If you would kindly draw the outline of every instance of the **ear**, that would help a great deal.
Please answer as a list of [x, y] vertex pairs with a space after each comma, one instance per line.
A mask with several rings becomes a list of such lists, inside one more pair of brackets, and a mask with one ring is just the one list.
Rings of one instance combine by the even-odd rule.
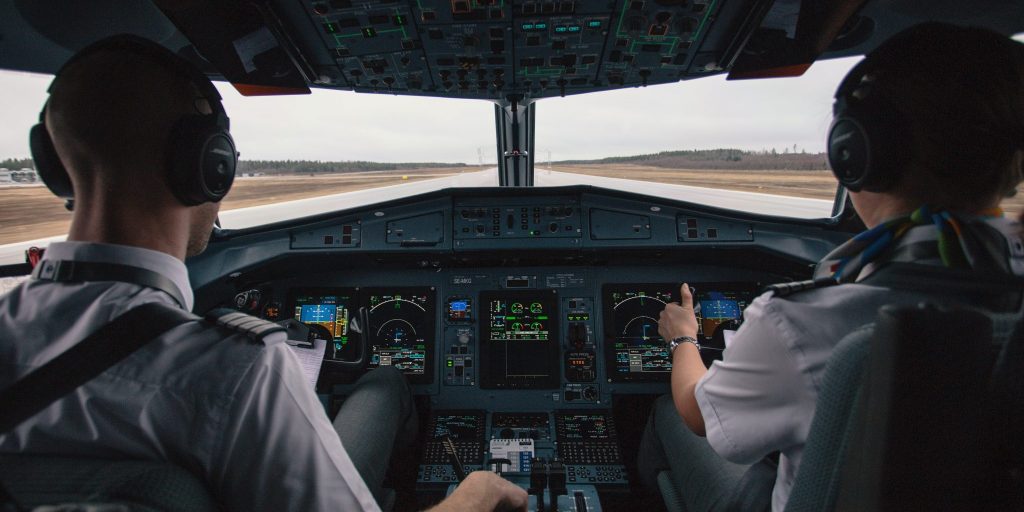
[[[1017, 187], [1024, 179], [1024, 149], [1019, 149], [1014, 152], [1010, 163], [1012, 175], [1012, 187], [1009, 187], [1004, 197], [1013, 197], [1017, 195]], [[1022, 215], [1022, 219], [1024, 219], [1024, 215]]]

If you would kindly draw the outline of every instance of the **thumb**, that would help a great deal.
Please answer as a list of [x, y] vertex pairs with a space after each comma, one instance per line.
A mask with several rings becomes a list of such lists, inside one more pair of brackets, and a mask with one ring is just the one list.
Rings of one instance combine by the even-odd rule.
[[682, 307], [692, 307], [693, 301], [692, 294], [689, 287], [688, 283], [683, 283], [680, 288], [681, 302]]

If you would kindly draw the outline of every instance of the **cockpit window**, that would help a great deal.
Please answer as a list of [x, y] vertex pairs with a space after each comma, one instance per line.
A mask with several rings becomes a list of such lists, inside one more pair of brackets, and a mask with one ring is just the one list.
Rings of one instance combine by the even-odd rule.
[[537, 142], [538, 184], [567, 184], [583, 174], [596, 185], [755, 213], [805, 218], [823, 218], [831, 215], [838, 185], [830, 173], [825, 152], [825, 137], [831, 121], [833, 96], [837, 84], [859, 58], [817, 62], [802, 77], [765, 80], [727, 81], [724, 75], [671, 84], [543, 100], [537, 113]]
[[[859, 57], [817, 62], [803, 77], [767, 80], [730, 81], [718, 76], [670, 84], [537, 100], [534, 159], [536, 186], [589, 185], [753, 213], [813, 219], [831, 217], [837, 189], [824, 152], [835, 87]], [[241, 157], [235, 186], [222, 204], [220, 219], [224, 228], [245, 228], [394, 199], [450, 187], [497, 186], [494, 106], [486, 101], [417, 97], [316, 90], [309, 96], [242, 97], [228, 84], [218, 83]], [[27, 134], [46, 98], [50, 76], [0, 70], [0, 87], [5, 97], [5, 123], [0, 129], [0, 245], [47, 239], [67, 233], [71, 214], [39, 183], [29, 154]], [[1024, 197], [1006, 199], [1003, 206], [1013, 216], [1024, 210]]]

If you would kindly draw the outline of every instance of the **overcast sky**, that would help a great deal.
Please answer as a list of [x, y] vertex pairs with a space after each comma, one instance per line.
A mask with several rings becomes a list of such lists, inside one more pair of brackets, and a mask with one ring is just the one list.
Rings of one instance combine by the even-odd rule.
[[[721, 76], [672, 84], [540, 100], [538, 104], [536, 143], [539, 161], [547, 161], [549, 150], [554, 160], [596, 158], [671, 150], [729, 147], [754, 150], [793, 148], [814, 152], [824, 151], [824, 135], [830, 122], [832, 98], [836, 85], [859, 58], [818, 62], [801, 78], [728, 82]], [[478, 163], [478, 148], [482, 148], [485, 162], [495, 162], [493, 106], [485, 101], [408, 97], [316, 90], [309, 96], [243, 98], [229, 85], [217, 83], [232, 121], [232, 132], [244, 159], [365, 160], [399, 162], [428, 161]], [[51, 76], [0, 71], [0, 158], [29, 157], [28, 134], [44, 102]]]

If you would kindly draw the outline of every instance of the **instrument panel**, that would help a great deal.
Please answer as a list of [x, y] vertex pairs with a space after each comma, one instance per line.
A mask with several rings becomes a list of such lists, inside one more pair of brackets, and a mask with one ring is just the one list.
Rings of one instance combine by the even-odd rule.
[[[288, 290], [289, 311], [293, 312], [293, 318], [298, 321], [322, 327], [330, 337], [324, 356], [326, 372], [330, 373], [334, 362], [353, 360], [359, 356], [353, 338], [357, 336], [368, 336], [367, 370], [383, 366], [393, 366], [407, 376], [412, 383], [428, 383], [433, 381], [434, 357], [436, 342], [436, 291], [430, 287], [364, 288], [337, 287], [333, 288], [297, 288]], [[272, 303], [264, 312], [264, 318], [277, 318], [267, 312], [279, 310]]]
[[516, 2], [421, 0], [410, 4], [382, 1], [353, 2], [306, 0], [300, 3], [304, 20], [309, 30], [299, 34], [319, 58], [323, 85], [351, 88], [357, 91], [493, 99], [515, 94], [539, 98], [597, 90], [673, 82], [717, 71], [719, 67], [700, 51], [704, 44], [721, 51], [726, 42], [709, 36], [719, 7], [716, 1], [664, 2], [619, 0], [604, 3], [576, 1], [534, 1]]
[[[357, 358], [361, 337], [367, 337], [367, 371], [389, 365], [401, 371], [418, 392], [452, 398], [452, 404], [468, 397], [483, 402], [482, 393], [521, 391], [538, 392], [553, 404], [596, 405], [608, 400], [609, 393], [663, 389], [673, 365], [665, 342], [658, 333], [659, 315], [666, 305], [680, 299], [680, 281], [620, 283], [624, 275], [665, 275], [654, 268], [617, 269], [552, 267], [537, 269], [524, 268], [512, 275], [499, 268], [433, 272], [422, 286], [362, 286], [362, 282], [385, 277], [368, 272], [355, 283], [344, 283], [346, 274], [312, 279], [301, 277], [276, 284], [278, 289], [244, 292], [249, 296], [287, 297], [285, 308], [272, 299], [264, 309], [264, 317], [275, 321], [285, 314], [319, 328], [328, 338], [321, 388], [349, 384], [359, 377], [332, 364]], [[729, 333], [741, 326], [743, 310], [755, 296], [762, 281], [723, 282], [692, 279], [694, 273], [718, 276], [723, 270], [694, 265], [688, 275], [698, 319], [700, 340], [709, 359], [719, 358]], [[401, 270], [386, 277], [397, 282], [415, 283], [406, 276], [414, 272]], [[351, 285], [324, 287], [301, 286], [307, 280]]]
[[848, 236], [823, 224], [778, 221], [582, 187], [495, 191], [487, 188], [444, 191], [293, 222], [217, 241], [189, 267], [201, 309], [228, 303], [271, 320], [293, 318], [318, 325], [330, 338], [318, 387], [319, 393], [344, 395], [361, 374], [342, 362], [357, 359], [365, 336], [367, 369], [390, 365], [404, 372], [416, 395], [429, 397], [433, 408], [495, 410], [497, 401], [507, 413], [607, 406], [613, 395], [663, 394], [673, 365], [658, 331], [658, 317], [666, 304], [680, 301], [680, 284], [691, 285], [705, 364], [719, 357], [742, 320], [742, 312], [764, 285], [808, 278], [808, 263], [818, 260]]

